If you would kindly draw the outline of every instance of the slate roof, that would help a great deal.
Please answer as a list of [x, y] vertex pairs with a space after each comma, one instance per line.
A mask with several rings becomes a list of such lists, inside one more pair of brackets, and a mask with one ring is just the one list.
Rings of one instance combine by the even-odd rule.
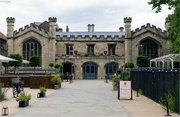
[[85, 37], [88, 36], [91, 38], [94, 36], [96, 36], [98, 39], [100, 36], [104, 36], [106, 38], [109, 36], [113, 38], [116, 36], [120, 37], [118, 38], [123, 38], [121, 37], [125, 35], [125, 33], [123, 32], [56, 32], [56, 35], [61, 37], [65, 36], [69, 37], [74, 36], [76, 38], [79, 36]]

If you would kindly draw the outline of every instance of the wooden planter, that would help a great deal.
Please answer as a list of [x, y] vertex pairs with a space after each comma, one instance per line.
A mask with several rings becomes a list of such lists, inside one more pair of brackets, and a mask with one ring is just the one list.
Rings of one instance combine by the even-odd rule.
[[54, 89], [58, 89], [61, 88], [61, 84], [55, 84], [54, 87]]
[[38, 93], [37, 96], [38, 98], [45, 97], [45, 93]]
[[25, 101], [19, 101], [19, 107], [24, 107], [29, 106], [29, 100]]

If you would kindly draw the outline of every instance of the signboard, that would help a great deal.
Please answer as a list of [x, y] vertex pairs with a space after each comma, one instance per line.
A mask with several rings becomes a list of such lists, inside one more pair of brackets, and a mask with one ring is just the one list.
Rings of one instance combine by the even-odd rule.
[[132, 92], [131, 81], [119, 81], [118, 95], [118, 99], [131, 99], [132, 101]]
[[77, 55], [78, 53], [78, 51], [74, 51], [74, 54]]
[[104, 54], [107, 55], [107, 51], [104, 51]]

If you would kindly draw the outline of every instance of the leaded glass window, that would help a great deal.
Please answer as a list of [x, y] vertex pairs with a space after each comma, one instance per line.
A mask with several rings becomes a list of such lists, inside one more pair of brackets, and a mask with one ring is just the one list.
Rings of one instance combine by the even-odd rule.
[[[33, 39], [31, 39], [29, 40], [25, 42], [24, 42], [23, 46], [22, 50], [23, 48], [23, 56], [25, 60], [29, 61], [30, 57], [35, 55], [40, 56], [41, 56], [41, 44], [37, 41]], [[29, 64], [24, 64], [24, 67], [29, 67]]]

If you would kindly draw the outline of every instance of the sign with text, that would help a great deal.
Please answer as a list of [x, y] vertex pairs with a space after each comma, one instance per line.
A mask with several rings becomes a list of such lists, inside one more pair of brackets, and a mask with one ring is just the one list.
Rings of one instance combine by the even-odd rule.
[[132, 92], [131, 81], [119, 81], [118, 95], [118, 99], [131, 99], [132, 101]]

